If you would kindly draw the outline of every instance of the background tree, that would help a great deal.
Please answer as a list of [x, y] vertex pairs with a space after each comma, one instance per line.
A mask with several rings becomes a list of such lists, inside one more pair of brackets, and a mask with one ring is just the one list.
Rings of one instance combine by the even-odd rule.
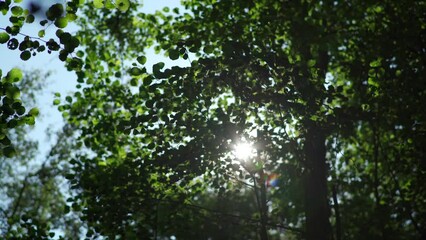
[[[79, 223], [74, 215], [65, 216], [64, 211], [67, 205], [65, 201], [64, 176], [69, 166], [62, 161], [69, 158], [69, 149], [73, 144], [67, 141], [71, 132], [65, 128], [63, 132], [57, 134], [58, 142], [44, 159], [40, 159], [40, 153], [37, 140], [28, 136], [32, 129], [26, 125], [21, 125], [7, 131], [7, 135], [15, 149], [16, 155], [7, 157], [3, 155], [0, 159], [1, 165], [0, 177], [1, 187], [1, 236], [6, 239], [23, 238], [27, 239], [48, 237], [48, 233], [54, 235], [50, 230], [58, 230], [67, 237], [78, 238], [80, 229]], [[34, 70], [25, 72], [22, 79], [17, 85], [22, 95], [22, 101], [29, 107], [37, 105], [37, 98], [45, 87], [50, 74]]]
[[[352, 138], [343, 138], [339, 141], [342, 145], [343, 154], [337, 174], [337, 182], [342, 188], [341, 200], [344, 208], [342, 212], [342, 229], [355, 228], [356, 233], [379, 239], [408, 239], [424, 235], [424, 228], [420, 227], [419, 222], [424, 222], [423, 205], [418, 201], [423, 198], [419, 191], [423, 191], [420, 182], [424, 181], [424, 150], [418, 146], [424, 142], [424, 123], [425, 111], [415, 106], [425, 99], [424, 61], [425, 41], [424, 29], [425, 23], [420, 11], [425, 8], [422, 2], [402, 3], [386, 2], [371, 7], [357, 14], [364, 17], [364, 21], [357, 23], [366, 30], [357, 32], [360, 36], [353, 39], [341, 53], [339, 57], [344, 64], [340, 65], [339, 76], [344, 72], [355, 80], [352, 84], [354, 91], [345, 90], [352, 96], [353, 101], [362, 107], [364, 112], [368, 113], [369, 118], [356, 124], [357, 130]], [[346, 222], [366, 217], [370, 221], [349, 227]], [[352, 192], [355, 186], [359, 196], [344, 196], [344, 192]], [[360, 212], [360, 208], [370, 209], [367, 216]], [[344, 26], [349, 31], [355, 30], [350, 26]], [[408, 8], [403, 8], [401, 4], [408, 4]], [[348, 231], [349, 236], [355, 234]], [[404, 218], [405, 224], [400, 222]]]

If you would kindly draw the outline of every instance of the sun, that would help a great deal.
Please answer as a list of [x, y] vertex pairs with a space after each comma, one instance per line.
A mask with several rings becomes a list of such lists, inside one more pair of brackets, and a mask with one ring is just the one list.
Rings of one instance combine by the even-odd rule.
[[255, 149], [252, 144], [251, 144], [247, 142], [241, 142], [234, 146], [234, 153], [235, 157], [241, 160], [246, 160], [255, 155]]

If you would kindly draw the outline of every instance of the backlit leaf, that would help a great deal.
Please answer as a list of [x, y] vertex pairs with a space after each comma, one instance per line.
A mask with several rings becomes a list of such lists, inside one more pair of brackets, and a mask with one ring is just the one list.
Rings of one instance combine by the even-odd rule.
[[6, 77], [9, 82], [17, 82], [21, 80], [23, 76], [22, 72], [21, 70], [17, 68], [12, 68], [14, 69], [11, 69], [8, 73]]
[[61, 17], [57, 19], [56, 19], [54, 23], [56, 27], [61, 28], [65, 28], [67, 26], [68, 22], [68, 21], [67, 17]]
[[120, 11], [124, 12], [128, 10], [130, 6], [130, 4], [129, 0], [116, 0], [116, 6]]
[[103, 8], [104, 6], [104, 0], [93, 0], [94, 7], [97, 8]]
[[3, 44], [7, 42], [10, 38], [9, 34], [5, 32], [1, 32], [0, 35], [0, 44]]
[[139, 56], [138, 58], [137, 56], [137, 60], [141, 65], [142, 63], [142, 65], [146, 63], [147, 59], [145, 56]]

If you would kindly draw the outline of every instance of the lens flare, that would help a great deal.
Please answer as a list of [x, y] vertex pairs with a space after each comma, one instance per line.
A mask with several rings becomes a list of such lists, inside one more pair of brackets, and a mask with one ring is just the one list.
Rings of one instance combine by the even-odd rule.
[[274, 173], [270, 174], [269, 174], [267, 178], [266, 185], [268, 187], [277, 187], [279, 184], [279, 175]]
[[235, 157], [241, 160], [246, 160], [255, 155], [255, 150], [251, 143], [244, 142], [240, 142], [240, 143], [236, 145], [234, 149], [234, 153]]

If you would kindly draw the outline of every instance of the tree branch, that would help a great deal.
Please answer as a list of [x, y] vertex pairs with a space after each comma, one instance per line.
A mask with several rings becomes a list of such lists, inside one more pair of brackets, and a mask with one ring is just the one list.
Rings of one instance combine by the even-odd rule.
[[[179, 204], [184, 207], [194, 209], [204, 210], [211, 213], [218, 214], [222, 216], [233, 217], [231, 218], [242, 219], [256, 224], [260, 224], [260, 219], [253, 218], [251, 217], [232, 214], [221, 211], [214, 209], [212, 209], [205, 207], [189, 203], [184, 203], [177, 201], [162, 199], [164, 200], [158, 200], [156, 201], [165, 202]], [[284, 224], [274, 223], [269, 221], [266, 224], [271, 227], [284, 229], [293, 232], [297, 234], [303, 234], [305, 233], [301, 229], [287, 226], [283, 225]]]
[[[19, 193], [18, 197], [13, 208], [13, 210], [10, 216], [7, 217], [9, 218], [13, 218], [15, 215], [18, 209], [23, 195], [26, 187], [27, 187], [28, 181], [28, 177], [29, 179], [30, 175], [28, 175], [24, 178], [22, 186]], [[12, 224], [9, 224], [7, 231], [8, 233], [11, 230]]]

